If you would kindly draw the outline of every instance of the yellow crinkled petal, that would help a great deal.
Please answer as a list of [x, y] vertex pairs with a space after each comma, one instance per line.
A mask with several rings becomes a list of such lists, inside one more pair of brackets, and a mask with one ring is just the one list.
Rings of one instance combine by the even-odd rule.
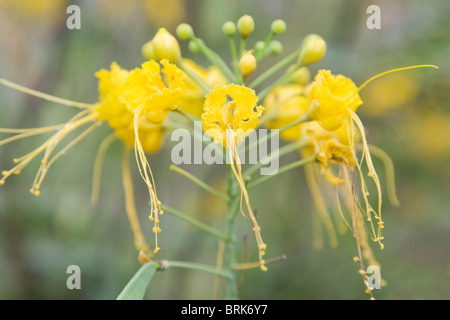
[[119, 98], [122, 101], [127, 105], [128, 110], [133, 112], [139, 108], [148, 121], [158, 124], [164, 121], [170, 111], [175, 109], [183, 97], [184, 93], [185, 87], [181, 79], [183, 74], [175, 65], [171, 64], [166, 60], [161, 61], [163, 68], [161, 69], [160, 65], [154, 61], [150, 60], [142, 64], [142, 69], [136, 69], [131, 72], [124, 84], [123, 88], [123, 92]]
[[311, 119], [318, 121], [321, 126], [327, 130], [333, 130], [338, 129], [349, 116], [347, 110], [355, 111], [363, 103], [358, 93], [358, 89], [351, 79], [341, 75], [334, 75], [328, 70], [320, 70], [316, 76], [309, 94], [309, 100], [311, 104], [311, 110], [310, 115]]
[[259, 118], [264, 110], [264, 108], [256, 105], [258, 98], [252, 89], [242, 86], [234, 84], [217, 86], [206, 96], [202, 118], [203, 128], [206, 133], [215, 139], [215, 143], [221, 142], [223, 146], [226, 146], [226, 139], [225, 135], [227, 129], [231, 129], [234, 133], [236, 138], [242, 137], [256, 128], [259, 124]]

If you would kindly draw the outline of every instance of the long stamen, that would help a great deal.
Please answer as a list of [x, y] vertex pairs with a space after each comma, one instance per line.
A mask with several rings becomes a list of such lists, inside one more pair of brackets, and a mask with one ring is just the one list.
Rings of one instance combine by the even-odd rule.
[[[357, 251], [357, 255], [358, 259], [354, 260], [359, 262], [360, 267], [359, 272], [363, 278], [364, 283], [367, 289], [367, 280], [366, 269], [364, 265], [364, 258], [366, 258], [365, 254], [367, 254], [368, 243], [367, 240], [367, 234], [364, 227], [364, 223], [359, 211], [357, 204], [355, 200], [357, 198], [352, 187], [352, 186], [347, 166], [343, 166], [342, 171], [344, 175], [344, 185], [348, 209], [349, 209], [352, 221], [352, 228], [354, 236], [356, 241]], [[365, 291], [370, 294], [374, 298], [370, 290]], [[361, 249], [364, 249], [363, 253]]]
[[235, 176], [239, 184], [241, 191], [241, 199], [244, 198], [245, 202], [249, 215], [251, 221], [253, 225], [253, 229], [258, 246], [258, 252], [260, 269], [263, 271], [267, 271], [267, 267], [265, 265], [265, 261], [263, 258], [267, 246], [264, 242], [261, 235], [260, 228], [257, 221], [252, 209], [249, 199], [249, 197], [242, 174], [241, 167], [241, 161], [240, 161], [236, 144], [234, 134], [227, 134], [227, 146], [229, 150], [229, 155], [230, 165]]
[[[320, 218], [327, 232], [329, 238], [330, 246], [333, 247], [337, 247], [338, 243], [336, 234], [334, 226], [327, 209], [323, 198], [320, 193], [316, 178], [314, 172], [314, 164], [306, 164], [305, 167], [305, 172], [306, 180], [314, 202], [318, 212]], [[315, 242], [318, 248], [323, 247], [321, 238], [320, 240], [316, 241]]]
[[363, 88], [368, 84], [374, 80], [385, 75], [387, 75], [396, 72], [413, 69], [420, 68], [426, 68], [428, 67], [438, 69], [440, 68], [434, 65], [430, 65], [426, 64], [428, 65], [418, 65], [405, 67], [399, 68], [394, 69], [383, 72], [376, 75], [372, 77], [366, 81], [360, 86], [355, 94], [356, 94]]
[[[7, 171], [2, 172], [2, 177], [0, 180], [0, 185], [4, 184], [6, 179], [13, 174], [18, 174], [37, 156], [45, 150], [46, 152], [44, 157], [41, 162], [41, 170], [47, 161], [48, 158], [53, 150], [62, 138], [64, 138], [68, 133], [89, 122], [95, 120], [96, 115], [87, 110], [86, 110], [79, 113], [63, 126], [53, 126], [57, 132], [45, 142], [33, 151], [19, 158], [12, 159], [17, 165], [13, 168]], [[35, 183], [37, 183], [40, 172], [39, 171], [35, 180]], [[35, 194], [35, 189], [32, 188], [30, 191]], [[28, 132], [33, 133], [33, 128]], [[24, 129], [24, 131], [28, 129]]]
[[395, 188], [395, 171], [394, 166], [392, 160], [386, 152], [379, 148], [373, 145], [369, 145], [369, 149], [371, 153], [379, 158], [383, 162], [385, 169], [387, 190], [388, 198], [391, 204], [396, 207], [400, 206], [400, 202], [398, 199]]
[[91, 108], [93, 105], [89, 104], [78, 102], [57, 97], [34, 90], [14, 83], [4, 79], [0, 78], [0, 83], [4, 85], [14, 89], [42, 99], [71, 107], [75, 107], [85, 109]]
[[[381, 249], [385, 248], [381, 241], [383, 238], [380, 231], [384, 228], [384, 222], [382, 221], [381, 214], [382, 197], [381, 186], [380, 182], [372, 161], [369, 148], [367, 142], [363, 125], [361, 121], [357, 115], [353, 111], [349, 110], [348, 111], [352, 120], [357, 126], [360, 133], [363, 146], [363, 155], [365, 158], [365, 162], [369, 171], [368, 176], [372, 178], [375, 184], [377, 189], [378, 199], [378, 209], [376, 212], [370, 205], [368, 199], [369, 193], [363, 177], [362, 170], [357, 160], [356, 162], [362, 183], [362, 189], [363, 195], [366, 205], [368, 215], [373, 211], [374, 217], [378, 220], [377, 224], [378, 226], [375, 239], [373, 240], [379, 243]], [[352, 146], [352, 152], [354, 152], [354, 146]], [[373, 228], [373, 222], [371, 221], [372, 226]], [[354, 154], [354, 155], [356, 159], [356, 155]], [[368, 216], [369, 220], [370, 216]]]
[[122, 177], [125, 197], [125, 201], [126, 211], [134, 237], [134, 243], [137, 250], [144, 252], [147, 256], [147, 258], [150, 258], [154, 255], [142, 232], [135, 205], [133, 186], [130, 169], [130, 164], [129, 157], [130, 159], [131, 148], [126, 147], [123, 153], [122, 160]]
[[160, 223], [159, 216], [165, 212], [161, 208], [161, 203], [158, 199], [157, 195], [152, 171], [149, 164], [143, 148], [139, 138], [139, 128], [141, 113], [143, 109], [144, 105], [142, 105], [135, 110], [134, 121], [135, 143], [134, 150], [135, 148], [135, 155], [139, 171], [141, 176], [145, 182], [148, 188], [149, 192], [151, 207], [151, 212], [149, 216], [149, 220], [154, 221], [154, 226], [152, 230], [155, 235], [155, 246], [154, 253], [156, 253], [161, 249], [158, 245], [158, 235], [161, 231], [159, 224]]
[[44, 165], [40, 171], [40, 177], [38, 172], [37, 178], [39, 175], [39, 179], [34, 183], [33, 188], [35, 190], [35, 194], [39, 191], [43, 181], [48, 171], [55, 161], [88, 135], [90, 133], [95, 129], [101, 124], [101, 122], [97, 122], [93, 124], [87, 129], [79, 135], [68, 144], [51, 158], [49, 162]]
[[114, 132], [105, 138], [100, 145], [96, 158], [94, 165], [92, 185], [91, 204], [96, 205], [99, 199], [100, 189], [101, 174], [105, 156], [108, 149], [112, 142], [116, 141], [118, 138]]
[[23, 139], [34, 136], [57, 130], [63, 127], [63, 125], [57, 125], [59, 126], [54, 126], [38, 129], [31, 130], [27, 132], [21, 133], [6, 139], [0, 141], [0, 146], [7, 144], [14, 141]]
[[[36, 176], [32, 187], [29, 191], [36, 196], [40, 195], [40, 187], [49, 167], [64, 153], [61, 152], [67, 148], [67, 147], [71, 147], [79, 141], [77, 137], [58, 153], [49, 161], [50, 157], [54, 150], [58, 145], [67, 135], [75, 130], [80, 127], [86, 124], [95, 120], [97, 116], [94, 114], [90, 114], [75, 121], [69, 121], [62, 129], [58, 131], [48, 140], [41, 147], [35, 150], [43, 149], [35, 154], [33, 153], [33, 158], [46, 149], [44, 155], [41, 161], [41, 165]], [[89, 129], [87, 133], [83, 133], [79, 136], [82, 138], [100, 124], [96, 123], [93, 128]], [[73, 118], [78, 118], [78, 114], [77, 116]]]

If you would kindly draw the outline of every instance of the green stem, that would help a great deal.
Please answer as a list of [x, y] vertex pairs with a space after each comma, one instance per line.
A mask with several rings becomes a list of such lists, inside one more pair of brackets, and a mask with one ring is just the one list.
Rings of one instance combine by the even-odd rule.
[[264, 100], [265, 96], [275, 87], [280, 86], [285, 84], [290, 80], [292, 76], [302, 65], [298, 65], [290, 71], [286, 73], [276, 81], [267, 87], [260, 91], [261, 92], [257, 95], [261, 101]]
[[187, 70], [181, 62], [180, 64], [179, 62], [178, 67], [184, 72], [201, 87], [204, 92], [207, 93], [211, 90], [211, 87], [202, 79], [188, 69]]
[[193, 123], [195, 123], [197, 121], [201, 121], [200, 118], [197, 117], [193, 115], [191, 115], [184, 111], [178, 108], [172, 111], [179, 113], [180, 114], [188, 120]]
[[270, 32], [266, 39], [264, 43], [264, 49], [259, 52], [258, 53], [255, 57], [258, 63], [258, 61], [259, 61], [267, 55], [267, 49], [271, 40], [272, 40], [275, 34], [271, 31]]
[[228, 175], [228, 194], [230, 198], [228, 211], [227, 218], [228, 219], [225, 234], [227, 238], [233, 240], [228, 242], [225, 249], [225, 269], [232, 275], [229, 280], [229, 285], [227, 293], [227, 298], [235, 300], [238, 299], [238, 278], [233, 269], [236, 264], [236, 247], [233, 234], [234, 228], [235, 219], [239, 210], [240, 196], [238, 185], [231, 168], [229, 168]]
[[233, 73], [227, 65], [213, 50], [209, 49], [201, 39], [197, 38], [195, 36], [190, 39], [200, 48], [200, 50], [210, 62], [218, 67], [226, 78], [227, 78], [230, 83], [235, 83], [236, 79]]
[[252, 149], [256, 146], [260, 144], [270, 140], [277, 135], [278, 135], [284, 131], [289, 129], [299, 124], [306, 122], [311, 121], [310, 117], [309, 116], [309, 110], [305, 115], [305, 116], [281, 128], [277, 130], [271, 130], [270, 134], [258, 139], [259, 140], [250, 145], [246, 148], [247, 151]]
[[236, 78], [237, 80], [240, 76], [239, 67], [238, 68], [239, 60], [236, 45], [233, 36], [229, 36], [229, 43], [231, 54], [232, 60], [232, 64], [234, 72]]
[[189, 179], [199, 186], [200, 187], [214, 195], [227, 202], [230, 200], [228, 196], [222, 193], [204, 182], [193, 175], [177, 166], [172, 164], [171, 166], [170, 164], [170, 170], [174, 171], [180, 174]]
[[229, 239], [225, 233], [225, 235], [220, 231], [202, 222], [183, 213], [182, 212], [163, 204], [161, 207], [164, 211], [200, 229], [217, 237], [226, 241]]
[[209, 273], [223, 277], [227, 279], [229, 279], [233, 276], [228, 271], [220, 270], [208, 265], [196, 263], [181, 261], [161, 260], [160, 263], [160, 269], [177, 268], [179, 268], [195, 270], [201, 271]]
[[309, 158], [303, 159], [289, 164], [280, 168], [276, 174], [263, 176], [256, 180], [249, 182], [247, 189], [250, 189], [259, 185], [262, 183], [283, 173], [298, 167], [305, 165], [305, 164], [313, 162], [315, 159], [315, 157], [311, 157]]
[[254, 89], [270, 77], [275, 73], [282, 68], [283, 68], [293, 61], [299, 56], [301, 48], [298, 48], [297, 50], [277, 63], [262, 74], [251, 83], [250, 83], [249, 87]]
[[274, 158], [278, 157], [278, 158], [283, 156], [293, 151], [300, 150], [307, 143], [303, 140], [299, 140], [288, 144], [280, 148], [277, 153], [271, 154], [267, 156], [260, 160], [260, 162], [249, 167], [243, 174], [244, 178], [250, 176], [266, 164], [271, 162]]

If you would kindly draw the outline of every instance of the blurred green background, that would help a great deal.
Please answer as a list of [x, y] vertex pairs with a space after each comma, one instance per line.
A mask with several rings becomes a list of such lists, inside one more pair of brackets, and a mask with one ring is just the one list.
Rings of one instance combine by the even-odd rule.
[[[207, 44], [228, 59], [229, 55], [226, 38], [220, 32], [222, 24], [229, 20], [235, 21], [245, 13], [253, 16], [257, 28], [249, 40], [251, 44], [265, 38], [273, 19], [283, 18], [288, 26], [287, 32], [279, 37], [285, 49], [281, 56], [289, 54], [309, 32], [320, 34], [327, 42], [328, 50], [325, 58], [311, 68], [313, 75], [320, 67], [351, 77], [358, 85], [377, 73], [394, 68], [416, 64], [436, 64], [440, 69], [417, 69], [379, 79], [362, 91], [363, 106], [358, 111], [366, 127], [369, 143], [379, 146], [391, 155], [396, 169], [397, 186], [401, 207], [393, 208], [386, 199], [383, 206], [385, 225], [385, 250], [374, 249], [388, 286], [374, 292], [377, 299], [450, 299], [450, 112], [448, 108], [450, 77], [450, 8], [447, 1], [368, 1], [352, 0], [326, 1], [218, 0], [66, 1], [62, 0], [18, 1], [0, 0], [0, 77], [57, 96], [89, 103], [97, 100], [97, 81], [93, 74], [116, 60], [123, 68], [131, 69], [142, 64], [141, 47], [163, 25], [173, 33], [178, 23], [188, 22]], [[120, 167], [121, 143], [115, 143], [108, 152], [104, 166], [100, 203], [95, 207], [90, 205], [91, 178], [96, 152], [101, 141], [110, 131], [106, 124], [55, 163], [44, 183], [41, 197], [34, 197], [28, 192], [40, 162], [35, 160], [18, 176], [12, 176], [0, 190], [0, 299], [114, 299], [139, 267], [124, 206]], [[263, 273], [258, 269], [247, 271], [240, 295], [243, 299], [368, 299], [353, 259], [356, 243], [349, 232], [339, 238], [339, 247], [313, 251], [312, 216], [315, 212], [302, 168], [290, 173], [279, 176], [250, 192], [268, 249], [268, 256], [287, 255], [287, 260], [271, 265], [268, 272]], [[169, 170], [171, 143], [168, 139], [163, 150], [150, 157], [160, 199], [165, 203], [219, 228], [224, 226], [226, 208], [186, 179]], [[0, 87], [0, 127], [15, 128], [36, 127], [64, 122], [75, 114], [75, 110], [34, 98], [5, 87]], [[166, 214], [162, 219], [161, 251], [157, 258], [201, 262], [214, 265], [218, 244], [216, 239]], [[147, 293], [149, 299], [212, 299], [214, 277], [197, 271], [168, 270], [156, 275]], [[0, 146], [0, 170], [12, 168], [12, 158], [27, 153], [43, 139], [39, 137]], [[145, 233], [152, 244], [151, 224], [147, 219], [147, 196], [145, 187], [134, 167], [137, 205]], [[222, 166], [191, 165], [184, 168], [220, 188], [226, 171]], [[66, 25], [66, 8], [71, 3], [81, 7], [81, 30], [67, 30]], [[82, 290], [68, 290], [66, 268], [74, 264], [81, 267]], [[372, 3], [381, 7], [381, 30], [368, 30], [366, 9]], [[238, 241], [251, 232], [249, 221], [238, 216]], [[181, 43], [184, 55], [206, 65], [204, 58], [188, 51], [185, 43]], [[259, 72], [279, 60], [279, 56], [269, 58], [258, 66]], [[297, 153], [281, 159], [281, 164], [298, 159]], [[380, 176], [384, 176], [382, 162], [376, 161]]]

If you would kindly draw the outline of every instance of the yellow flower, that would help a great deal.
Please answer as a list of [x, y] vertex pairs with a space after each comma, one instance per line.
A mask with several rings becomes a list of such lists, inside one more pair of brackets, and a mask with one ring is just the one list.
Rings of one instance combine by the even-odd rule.
[[184, 95], [185, 89], [182, 79], [183, 73], [174, 65], [165, 60], [161, 61], [162, 67], [153, 59], [142, 64], [142, 68], [132, 70], [123, 85], [123, 90], [119, 98], [119, 100], [125, 103], [129, 111], [141, 115], [145, 116], [148, 121], [157, 124], [162, 123], [172, 109], [174, 111]]
[[[264, 106], [266, 109], [265, 113], [268, 120], [266, 126], [272, 129], [280, 129], [305, 116], [308, 110], [309, 106], [307, 98], [303, 95], [304, 89], [302, 85], [296, 84], [287, 85], [276, 87], [268, 94], [264, 101]], [[280, 133], [280, 137], [286, 140], [298, 140], [302, 134], [302, 129], [305, 124], [299, 124]]]
[[[97, 104], [95, 110], [98, 114], [98, 120], [107, 121], [110, 126], [126, 146], [133, 147], [135, 142], [134, 117], [133, 112], [129, 110], [126, 103], [120, 99], [123, 92], [124, 85], [130, 74], [128, 70], [122, 69], [116, 62], [112, 62], [110, 71], [103, 69], [96, 73], [97, 78], [99, 78], [99, 96], [100, 100]], [[141, 117], [138, 131], [143, 150], [149, 153], [153, 153], [159, 150], [163, 143], [162, 137], [164, 130], [160, 125], [153, 124], [143, 117]]]
[[[189, 76], [185, 72], [183, 75], [182, 80], [186, 87], [186, 92], [184, 97], [178, 107], [180, 109], [190, 114], [200, 117], [202, 113], [205, 99], [205, 93], [201, 86]], [[211, 66], [206, 69], [198, 65], [191, 60], [187, 59], [183, 59], [183, 67], [189, 71], [192, 74], [203, 81], [212, 88], [218, 85], [224, 85], [228, 83], [227, 80], [216, 66]]]
[[[379, 265], [370, 246], [369, 239], [380, 243], [381, 248], [384, 248], [381, 242], [382, 238], [380, 231], [384, 225], [380, 215], [368, 205], [365, 211], [360, 204], [356, 192], [358, 188], [357, 176], [359, 176], [363, 192], [367, 191], [355, 151], [352, 149], [359, 138], [351, 127], [353, 123], [348, 119], [337, 131], [325, 131], [315, 120], [304, 125], [303, 132], [308, 142], [301, 150], [304, 157], [315, 156], [316, 162], [305, 165], [305, 174], [307, 183], [320, 220], [326, 230], [331, 247], [336, 247], [338, 243], [334, 223], [329, 213], [330, 204], [334, 204], [333, 211], [338, 212], [336, 223], [339, 230], [344, 231], [346, 226], [350, 229], [356, 239], [357, 249], [357, 255], [355, 259], [360, 265], [360, 272], [366, 271], [365, 262], [369, 265]], [[315, 231], [316, 237], [314, 241], [315, 248], [319, 249], [323, 247], [320, 224], [316, 223]], [[329, 201], [325, 199], [335, 199], [334, 203]], [[366, 221], [370, 223], [370, 227], [366, 227]], [[349, 132], [354, 132], [353, 136], [349, 136]], [[367, 194], [362, 197], [366, 200]], [[331, 185], [335, 190], [330, 189]]]
[[309, 99], [311, 106], [310, 118], [318, 122], [325, 130], [334, 130], [340, 127], [346, 119], [350, 118], [348, 110], [355, 112], [362, 102], [358, 94], [358, 89], [352, 80], [342, 75], [332, 75], [329, 70], [320, 70], [316, 76], [309, 94]]
[[233, 134], [235, 144], [246, 135], [252, 132], [259, 124], [259, 119], [264, 109], [262, 106], [257, 106], [258, 98], [252, 89], [233, 84], [222, 86], [216, 86], [206, 97], [203, 110], [202, 119], [203, 129], [205, 133], [213, 138], [215, 143], [222, 143], [222, 146], [227, 147], [227, 139], [226, 130], [231, 129], [230, 134]]
[[253, 90], [246, 87], [233, 84], [222, 86], [215, 86], [206, 97], [203, 110], [202, 119], [203, 129], [207, 135], [213, 138], [216, 144], [221, 143], [223, 147], [228, 150], [228, 156], [231, 168], [239, 184], [241, 191], [241, 212], [244, 214], [242, 210], [242, 200], [244, 200], [252, 222], [256, 240], [258, 247], [259, 263], [261, 270], [266, 271], [265, 261], [263, 258], [267, 246], [262, 239], [260, 229], [250, 203], [249, 197], [242, 174], [241, 165], [237, 149], [237, 145], [244, 136], [251, 133], [260, 124], [259, 119], [264, 109], [262, 106], [257, 106], [258, 98]]
[[[153, 255], [141, 231], [134, 203], [133, 190], [129, 168], [129, 152], [134, 147], [139, 170], [142, 177], [148, 186], [152, 210], [149, 219], [154, 221], [155, 245], [154, 253], [159, 250], [157, 234], [161, 231], [159, 224], [159, 215], [163, 213], [160, 202], [157, 197], [153, 176], [146, 157], [145, 152], [156, 152], [162, 146], [164, 129], [159, 125], [167, 116], [169, 111], [175, 109], [183, 96], [184, 86], [181, 80], [183, 73], [167, 61], [162, 61], [163, 69], [155, 61], [150, 61], [143, 64], [141, 69], [136, 69], [130, 72], [123, 69], [115, 62], [111, 64], [111, 70], [101, 70], [95, 74], [99, 79], [99, 101], [94, 104], [88, 104], [67, 100], [49, 95], [0, 79], [0, 83], [23, 92], [60, 104], [83, 109], [66, 123], [42, 128], [28, 129], [10, 129], [0, 128], [0, 133], [16, 134], [0, 141], [0, 146], [13, 141], [37, 135], [53, 132], [52, 136], [33, 151], [22, 157], [14, 159], [16, 166], [9, 170], [3, 171], [0, 185], [5, 183], [6, 179], [14, 174], [18, 174], [34, 159], [43, 153], [41, 164], [30, 191], [33, 195], [39, 195], [42, 183], [53, 163], [100, 125], [102, 121], [107, 121], [113, 130], [116, 137], [120, 138], [125, 145], [125, 150], [122, 162], [124, 190], [126, 197], [126, 210], [134, 235], [136, 248], [149, 256]], [[100, 146], [94, 170], [93, 189], [93, 200], [96, 198], [99, 175], [103, 158], [110, 143], [114, 140], [114, 136], [108, 136]], [[85, 126], [89, 126], [59, 151], [55, 151], [59, 144], [71, 133]]]

